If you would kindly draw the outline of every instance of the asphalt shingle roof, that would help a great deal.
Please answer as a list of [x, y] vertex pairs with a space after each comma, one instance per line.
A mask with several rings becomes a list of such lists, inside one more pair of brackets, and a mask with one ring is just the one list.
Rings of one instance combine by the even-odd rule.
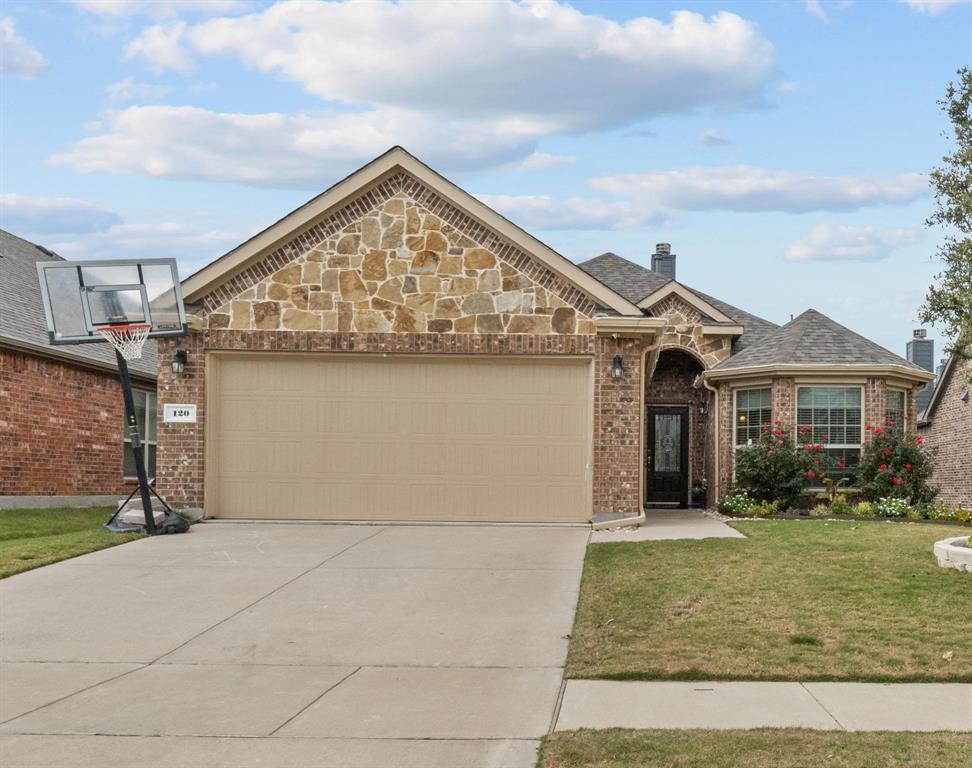
[[[54, 353], [49, 341], [37, 273], [36, 263], [42, 261], [65, 261], [62, 257], [42, 247], [0, 229], [0, 341], [6, 340], [17, 346], [28, 346], [41, 355]], [[100, 367], [116, 368], [115, 351], [105, 342], [79, 345], [58, 345], [57, 350], [58, 356], [72, 357], [82, 364], [96, 364]], [[129, 366], [133, 374], [155, 378], [157, 374], [157, 353], [155, 341], [150, 340], [145, 343], [141, 359], [132, 361]]]
[[[608, 252], [577, 265], [593, 277], [634, 303], [638, 302], [673, 281], [668, 278], [610, 252]], [[760, 343], [766, 336], [779, 328], [776, 324], [751, 314], [718, 299], [679, 283], [703, 300], [709, 303], [744, 329], [743, 335], [736, 339], [733, 347], [736, 353]]]
[[763, 337], [758, 344], [752, 345], [714, 367], [713, 370], [729, 370], [759, 366], [785, 365], [894, 365], [919, 370], [923, 369], [843, 326], [813, 309], [809, 309], [789, 322]]

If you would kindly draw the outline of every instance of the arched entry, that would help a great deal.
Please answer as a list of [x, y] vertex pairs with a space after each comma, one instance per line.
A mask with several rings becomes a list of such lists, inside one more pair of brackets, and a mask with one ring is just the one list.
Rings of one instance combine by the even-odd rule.
[[699, 390], [692, 385], [705, 368], [694, 356], [680, 349], [674, 348], [661, 351], [645, 389], [645, 443], [644, 458], [645, 506], [688, 506], [692, 486], [701, 486], [705, 473], [705, 414], [706, 392]]

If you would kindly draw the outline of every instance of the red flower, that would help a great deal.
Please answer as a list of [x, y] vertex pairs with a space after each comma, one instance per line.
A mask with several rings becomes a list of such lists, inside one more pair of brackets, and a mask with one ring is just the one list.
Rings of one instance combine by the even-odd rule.
[[905, 479], [903, 480], [904, 484], [908, 484], [909, 483], [908, 479]]
[[781, 424], [781, 420], [776, 420], [775, 419], [774, 424], [779, 425]]
[[892, 483], [896, 485], [900, 483], [900, 479], [896, 476], [895, 476], [893, 477], [892, 478]]
[[918, 446], [922, 446], [924, 441], [922, 436], [918, 436], [916, 439], [916, 443]]
[[822, 446], [819, 444], [818, 444], [814, 446], [814, 450], [817, 452], [819, 452], [822, 450]]
[[825, 435], [821, 435], [821, 438], [822, 442], [826, 443], [828, 440], [828, 435], [824, 434]]
[[775, 435], [780, 436], [783, 434], [781, 429], [777, 428], [774, 432]]
[[883, 432], [882, 428], [878, 427], [874, 429], [874, 434], [877, 435], [882, 433]]
[[891, 454], [891, 450], [887, 448], [886, 448], [882, 450], [883, 455], [887, 456]]
[[888, 467], [887, 464], [881, 464], [879, 468], [881, 470], [887, 470]]
[[911, 470], [912, 468], [912, 464], [908, 463], [906, 463], [905, 466], [906, 469]]
[[866, 425], [866, 430], [869, 431], [872, 429], [872, 426], [869, 424]]
[[777, 445], [781, 446], [783, 445], [783, 441], [782, 440], [778, 440], [777, 443]]
[[887, 419], [886, 426], [889, 427], [893, 427], [894, 425], [894, 421], [890, 419], [888, 421]]
[[811, 444], [805, 444], [805, 450], [810, 451], [814, 448], [813, 447]]
[[813, 470], [809, 470], [811, 471], [808, 471], [808, 478], [811, 479], [815, 478], [815, 473]]
[[762, 427], [762, 432], [768, 432], [769, 430], [769, 426], [767, 425]]
[[772, 456], [774, 455], [774, 451], [773, 449], [769, 449], [767, 453], [767, 456]]
[[844, 469], [846, 465], [845, 461], [842, 457], [838, 462], [838, 468], [840, 469]]

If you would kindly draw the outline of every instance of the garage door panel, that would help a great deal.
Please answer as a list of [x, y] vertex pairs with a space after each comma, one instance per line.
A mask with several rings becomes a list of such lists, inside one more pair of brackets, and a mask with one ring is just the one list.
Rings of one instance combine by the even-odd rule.
[[211, 401], [210, 515], [243, 518], [393, 519], [499, 521], [587, 521], [590, 516], [590, 361], [529, 358], [375, 357], [331, 355], [220, 355], [210, 361], [219, 368]]

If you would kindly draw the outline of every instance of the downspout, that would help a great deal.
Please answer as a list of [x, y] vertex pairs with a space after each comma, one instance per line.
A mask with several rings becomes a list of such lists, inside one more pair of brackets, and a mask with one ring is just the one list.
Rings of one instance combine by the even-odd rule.
[[719, 417], [719, 394], [718, 389], [710, 385], [703, 374], [700, 378], [703, 386], [713, 394], [713, 400], [714, 404], [712, 417], [714, 426], [712, 432], [714, 436], [714, 467], [713, 490], [713, 500], [707, 499], [710, 506], [713, 502], [717, 504], [719, 499], [720, 469], [720, 439], [719, 428], [720, 424]]

